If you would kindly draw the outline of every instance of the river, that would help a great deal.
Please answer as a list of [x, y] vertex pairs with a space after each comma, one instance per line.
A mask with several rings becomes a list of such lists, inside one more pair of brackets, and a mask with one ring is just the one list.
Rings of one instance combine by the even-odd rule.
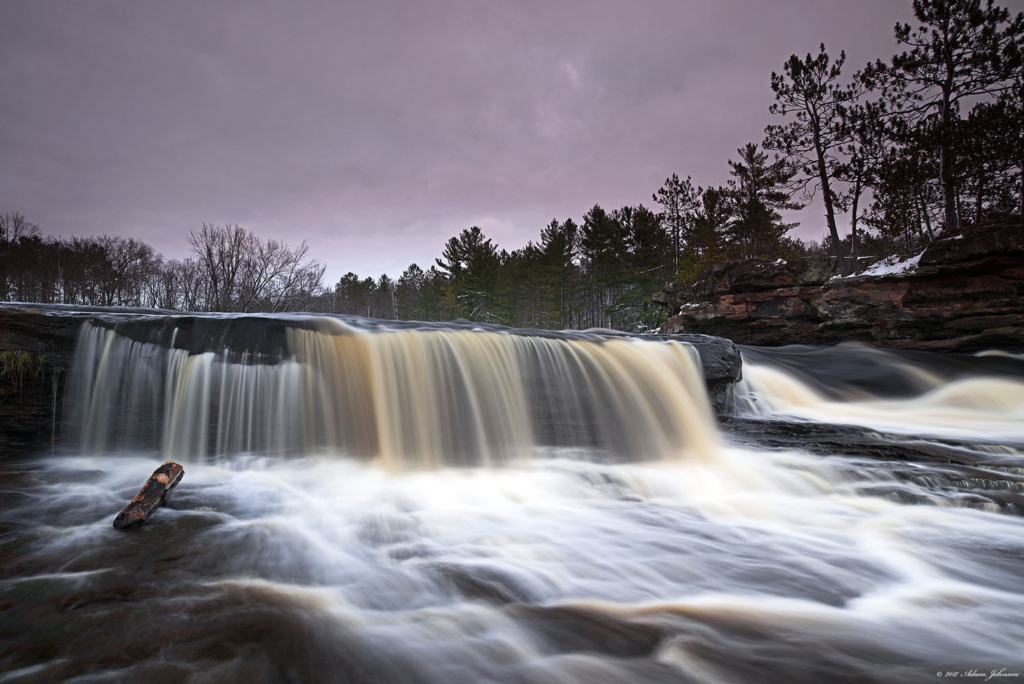
[[[229, 350], [199, 353], [131, 340], [99, 326], [84, 327], [68, 400], [72, 439], [43, 453], [0, 460], [0, 682], [869, 682], [927, 682], [950, 677], [1015, 681], [1024, 673], [1024, 359], [1001, 353], [967, 356], [888, 352], [859, 346], [746, 348], [734, 415], [715, 418], [702, 390], [697, 356], [686, 345], [634, 339], [533, 337], [462, 329], [359, 329], [327, 319], [287, 334], [287, 353], [276, 360]], [[147, 524], [129, 533], [112, 529], [112, 518], [165, 457], [184, 463], [186, 476]]]

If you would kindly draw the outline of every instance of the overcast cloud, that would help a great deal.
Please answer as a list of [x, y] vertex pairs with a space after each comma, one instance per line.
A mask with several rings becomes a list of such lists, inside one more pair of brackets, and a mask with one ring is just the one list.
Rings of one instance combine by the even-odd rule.
[[[894, 53], [893, 23], [912, 19], [910, 0], [755, 0], [513, 1], [469, 0], [401, 1], [39, 2], [0, 0], [0, 211], [20, 211], [52, 235], [135, 234], [171, 258], [186, 255], [185, 235], [205, 222], [238, 223], [266, 237], [308, 242], [334, 282], [344, 272], [399, 275], [411, 261], [428, 268], [447, 238], [474, 224], [507, 250], [523, 246], [552, 218], [579, 218], [595, 202], [609, 208], [649, 201], [666, 176], [675, 172], [702, 185], [725, 183], [737, 146], [762, 139], [772, 98], [768, 78], [790, 54], [814, 51], [822, 41], [834, 56], [845, 48], [851, 73], [869, 60]], [[800, 212], [800, 237], [820, 239], [826, 230], [818, 211]]]

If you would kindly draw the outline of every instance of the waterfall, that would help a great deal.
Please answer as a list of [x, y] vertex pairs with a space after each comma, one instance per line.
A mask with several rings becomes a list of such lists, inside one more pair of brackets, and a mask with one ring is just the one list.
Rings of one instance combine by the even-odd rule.
[[[995, 440], [1024, 441], [1024, 375], [1016, 359], [1004, 361], [983, 357], [940, 357], [942, 363], [925, 364], [922, 357], [848, 345], [841, 348], [783, 350], [744, 349], [743, 379], [735, 387], [739, 414], [752, 417], [859, 426], [890, 432], [957, 438], [982, 435]], [[789, 356], [818, 355], [818, 366], [795, 365]], [[846, 360], [843, 364], [826, 363], [841, 356]]]
[[428, 468], [449, 465], [497, 465], [533, 456], [540, 447], [586, 449], [594, 458], [620, 461], [707, 458], [717, 450], [718, 439], [695, 349], [683, 343], [596, 334], [528, 335], [496, 329], [475, 330], [462, 327], [359, 327], [336, 317], [266, 317], [233, 318], [155, 318], [122, 325], [86, 324], [81, 330], [71, 389], [79, 443], [85, 451], [159, 450], [165, 457], [187, 461], [210, 461], [242, 454], [298, 455], [331, 454], [379, 461], [383, 466]]
[[[452, 682], [930, 682], [943, 677], [1024, 673], [1024, 361], [1003, 354], [974, 357], [885, 351], [854, 346], [741, 349], [746, 363], [734, 413], [714, 424], [705, 389], [728, 372], [714, 355], [723, 345], [692, 337], [690, 343], [596, 332], [531, 333], [469, 324], [408, 324], [313, 316], [130, 315], [98, 315], [82, 329], [65, 409], [78, 447], [0, 459], [0, 600], [4, 613], [0, 681], [152, 680]], [[151, 521], [135, 532], [116, 531], [110, 523], [164, 457], [185, 462], [186, 475]]]

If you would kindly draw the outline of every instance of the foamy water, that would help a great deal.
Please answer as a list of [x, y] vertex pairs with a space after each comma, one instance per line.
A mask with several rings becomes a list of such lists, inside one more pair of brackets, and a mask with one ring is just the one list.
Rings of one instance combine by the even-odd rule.
[[[925, 681], [941, 668], [1019, 666], [1024, 635], [1024, 519], [958, 507], [952, 497], [935, 505], [907, 505], [858, 493], [858, 480], [805, 456], [727, 449], [721, 464], [596, 465], [557, 454], [515, 467], [394, 474], [368, 464], [322, 458], [297, 461], [256, 460], [230, 467], [190, 465], [170, 504], [130, 540], [110, 527], [111, 517], [152, 469], [153, 459], [99, 456], [55, 459], [38, 466], [24, 504], [9, 514], [19, 520], [48, 520], [22, 534], [23, 566], [2, 582], [6, 598], [71, 605], [54, 625], [61, 655], [43, 674], [74, 672], [75, 662], [113, 659], [112, 679], [141, 676], [161, 663], [196, 678], [215, 665], [237, 674], [267, 657], [280, 674], [313, 667], [313, 681], [346, 681], [319, 670], [330, 663], [374, 673], [370, 681], [656, 681], [681, 676], [706, 681], [861, 676], [888, 681]], [[161, 648], [142, 663], [120, 663], [106, 651], [155, 639]], [[320, 646], [280, 652], [271, 632], [286, 631], [285, 643], [314, 630]], [[97, 629], [97, 618], [111, 641], [74, 646], [78, 629]], [[211, 643], [205, 660], [192, 661], [182, 633]], [[334, 642], [359, 646], [338, 663]], [[256, 635], [244, 631], [250, 609]], [[136, 610], [124, 610], [122, 600], [138, 600]]]
[[815, 381], [789, 368], [746, 360], [742, 379], [737, 388], [740, 412], [758, 417], [792, 419], [823, 423], [855, 425], [899, 433], [956, 438], [978, 438], [1024, 443], [1024, 378], [984, 375], [947, 379], [927, 368], [904, 362], [895, 357], [890, 360], [891, 382], [912, 396], [895, 399], [881, 397], [845, 386], [841, 380], [829, 387], [835, 396], [829, 398]]
[[[225, 368], [216, 356], [174, 354], [95, 334], [86, 414], [112, 421], [125, 396], [164, 427], [154, 432], [92, 425], [82, 438], [118, 445], [117, 452], [89, 447], [57, 457], [0, 462], [2, 540], [0, 681], [617, 682], [935, 682], [938, 673], [1024, 673], [1024, 517], [1024, 460], [1019, 443], [1017, 380], [916, 368], [921, 384], [901, 397], [871, 398], [863, 387], [847, 396], [838, 379], [829, 397], [807, 377], [765, 362], [748, 367], [747, 393], [759, 391], [757, 419], [886, 426], [886, 454], [914, 454], [924, 433], [970, 437], [942, 448], [971, 455], [970, 466], [835, 455], [821, 457], [813, 440], [799, 450], [762, 447], [721, 434], [691, 386], [694, 356], [673, 346], [640, 343], [520, 346], [520, 340], [451, 338], [305, 339], [306, 356], [265, 367]], [[266, 422], [253, 419], [254, 438], [236, 422], [247, 412], [277, 420], [264, 395], [319, 395], [335, 414], [361, 395], [350, 388], [324, 388], [325, 377], [361, 377], [405, 376], [386, 391], [361, 384], [373, 406], [342, 414], [345, 424], [387, 425], [392, 445], [369, 455], [349, 452], [352, 444], [368, 444], [307, 422], [295, 434], [318, 443], [305, 451], [261, 437]], [[160, 461], [169, 442], [165, 429], [181, 430], [209, 451], [185, 463], [185, 477], [149, 523], [130, 534], [113, 530], [110, 521]], [[498, 465], [435, 458], [437, 445], [452, 442], [436, 405], [418, 408], [419, 401], [450, 392], [429, 358], [458, 366], [480, 400], [451, 399], [447, 405], [477, 431], [476, 448], [502, 454]], [[563, 399], [535, 411], [536, 386], [517, 382], [522, 370], [565, 365], [560, 388], [594, 388], [600, 408]], [[561, 446], [533, 421], [558, 413], [560, 402], [573, 417], [564, 423], [582, 444]], [[355, 343], [372, 364], [342, 371], [336, 352]], [[628, 427], [624, 443], [590, 421], [596, 414]], [[503, 412], [531, 429], [505, 439]], [[209, 379], [208, 420], [195, 407], [204, 378]], [[154, 385], [136, 390], [114, 377], [147, 377]], [[397, 359], [421, 342], [442, 352]], [[699, 406], [675, 423], [653, 402], [664, 397], [672, 415]], [[306, 417], [306, 398], [278, 406]], [[684, 448], [664, 447], [675, 429], [686, 436]], [[396, 405], [408, 414], [400, 421], [379, 418]], [[242, 451], [244, 439], [255, 439], [260, 451]], [[441, 384], [416, 395], [425, 378]], [[196, 418], [172, 417], [185, 406]]]

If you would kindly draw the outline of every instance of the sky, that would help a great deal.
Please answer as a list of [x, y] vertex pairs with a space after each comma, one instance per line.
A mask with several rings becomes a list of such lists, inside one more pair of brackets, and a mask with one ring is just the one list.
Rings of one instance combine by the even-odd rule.
[[[911, 0], [434, 0], [425, 3], [400, 0], [208, 0], [143, 3], [132, 0], [0, 0], [0, 211], [19, 211], [50, 235], [135, 235], [169, 258], [187, 257], [186, 235], [204, 224], [238, 224], [266, 238], [310, 245], [310, 254], [327, 265], [327, 285], [346, 273], [398, 276], [413, 261], [427, 269], [449, 238], [476, 224], [503, 249], [514, 249], [536, 239], [552, 218], [579, 220], [592, 205], [653, 204], [651, 196], [672, 172], [703, 186], [724, 184], [738, 146], [762, 139], [772, 100], [769, 78], [793, 52], [803, 56], [823, 42], [832, 55], [846, 50], [848, 72], [896, 52], [893, 24], [912, 20]], [[797, 237], [819, 240], [826, 234], [821, 210], [812, 207], [797, 214]], [[1018, 11], [1024, 0], [1000, 3]]]

